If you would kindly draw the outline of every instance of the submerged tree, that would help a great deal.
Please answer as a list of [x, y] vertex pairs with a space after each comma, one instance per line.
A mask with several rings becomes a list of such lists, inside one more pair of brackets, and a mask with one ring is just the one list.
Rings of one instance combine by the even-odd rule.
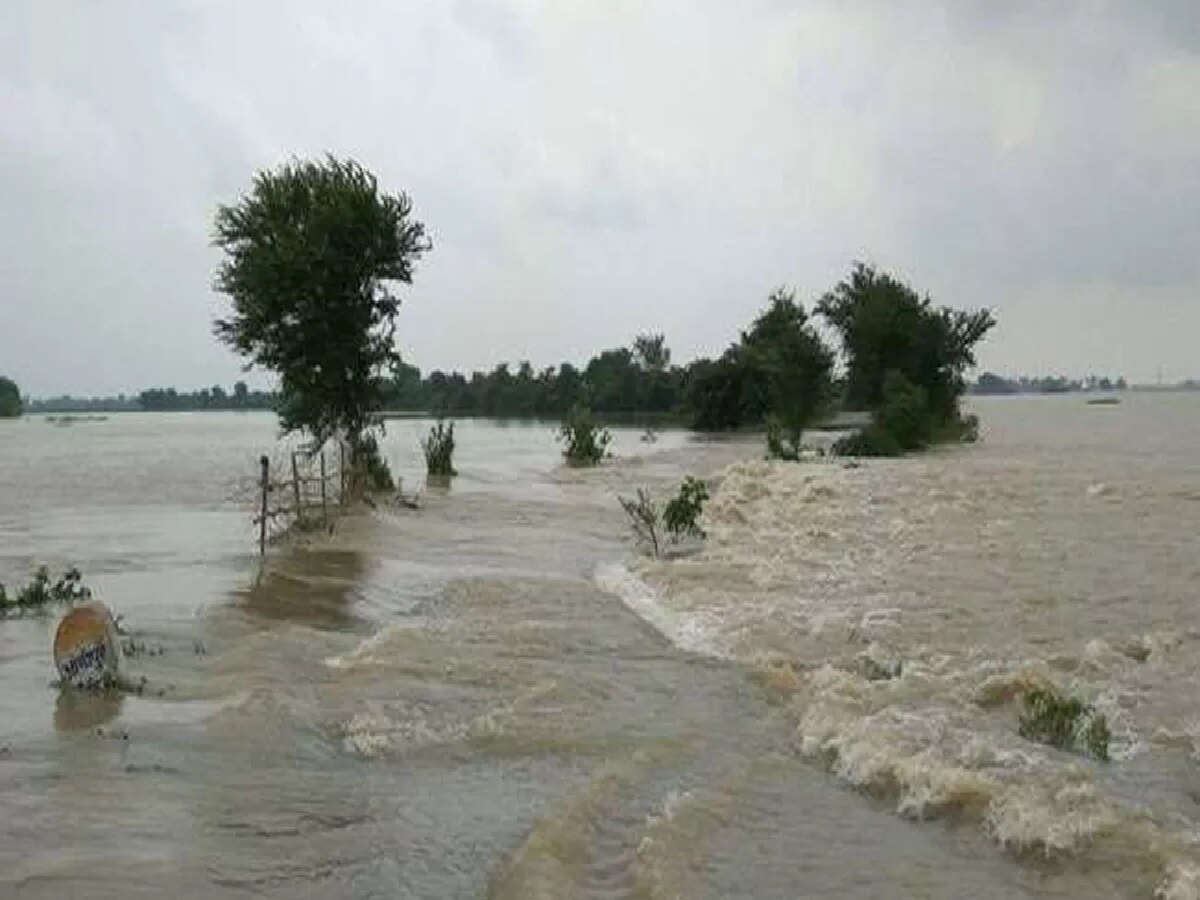
[[768, 442], [771, 455], [787, 459], [798, 459], [802, 433], [826, 408], [830, 401], [833, 354], [813, 328], [803, 307], [795, 301], [793, 293], [780, 289], [771, 295], [769, 307], [755, 320], [750, 330], [742, 335], [742, 344], [765, 384], [768, 407], [770, 411], [769, 427], [774, 438]]
[[790, 291], [779, 289], [770, 296], [767, 307], [731, 347], [716, 361], [702, 361], [694, 365], [689, 376], [688, 396], [693, 412], [693, 427], [702, 430], [723, 430], [769, 423], [772, 455], [796, 458], [803, 430], [826, 409], [830, 401], [833, 354], [813, 328], [806, 311]]
[[23, 409], [23, 405], [19, 389], [15, 382], [5, 376], [0, 376], [0, 418], [13, 418], [21, 416]]
[[861, 263], [855, 265], [850, 275], [822, 298], [816, 309], [838, 333], [846, 359], [847, 377], [845, 404], [848, 409], [873, 410], [881, 406], [890, 373], [897, 373], [911, 384], [925, 391], [932, 415], [941, 423], [957, 415], [957, 402], [965, 390], [964, 373], [975, 364], [974, 348], [997, 323], [989, 310], [966, 311], [934, 307], [928, 297], [922, 298], [912, 288], [892, 276]]
[[215, 278], [215, 288], [230, 297], [232, 314], [215, 322], [216, 337], [254, 364], [277, 373], [280, 379], [279, 416], [284, 433], [303, 431], [318, 444], [335, 435], [346, 439], [355, 458], [372, 444], [367, 438], [382, 404], [382, 378], [400, 361], [393, 340], [399, 301], [390, 288], [398, 284], [411, 284], [414, 264], [431, 246], [422, 223], [412, 218], [412, 204], [406, 193], [382, 194], [375, 177], [358, 163], [329, 156], [319, 161], [295, 161], [256, 175], [250, 194], [216, 212], [214, 244], [226, 253]]
[[922, 298], [912, 288], [892, 276], [860, 263], [855, 266], [850, 275], [822, 298], [817, 309], [839, 335], [847, 366], [845, 407], [873, 412], [872, 428], [842, 444], [840, 450], [865, 455], [892, 455], [904, 450], [917, 449], [935, 440], [970, 436], [975, 427], [960, 415], [959, 401], [966, 389], [965, 372], [975, 365], [974, 348], [997, 323], [989, 310], [965, 311], [933, 306], [928, 297]]

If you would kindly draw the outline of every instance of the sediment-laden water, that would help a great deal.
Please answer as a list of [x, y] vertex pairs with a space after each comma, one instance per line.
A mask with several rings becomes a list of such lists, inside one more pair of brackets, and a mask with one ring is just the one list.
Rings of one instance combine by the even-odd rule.
[[[596, 472], [561, 468], [550, 426], [460, 424], [460, 476], [449, 491], [426, 490], [421, 511], [385, 508], [343, 519], [333, 533], [273, 548], [261, 573], [242, 489], [275, 436], [268, 415], [133, 415], [57, 428], [37, 418], [0, 426], [0, 570], [11, 583], [34, 563], [76, 564], [147, 649], [124, 661], [129, 676], [147, 681], [142, 695], [80, 700], [58, 697], [49, 656], [54, 617], [0, 620], [0, 897], [298, 897], [1142, 897], [1195, 896], [1199, 648], [1200, 404], [1191, 396], [1131, 396], [1120, 407], [1090, 408], [1074, 398], [983, 402], [984, 443], [894, 463], [765, 465], [755, 441], [703, 442], [668, 433], [652, 446], [618, 433], [615, 460]], [[634, 554], [614, 495], [644, 484], [662, 493], [688, 472], [714, 477], [706, 544], [657, 563]], [[1014, 694], [1044, 680], [1096, 704], [1113, 723], [1113, 761], [1102, 765], [1018, 737]], [[425, 423], [397, 422], [384, 446], [411, 491], [421, 484], [416, 437]], [[870, 681], [865, 657], [900, 676]]]

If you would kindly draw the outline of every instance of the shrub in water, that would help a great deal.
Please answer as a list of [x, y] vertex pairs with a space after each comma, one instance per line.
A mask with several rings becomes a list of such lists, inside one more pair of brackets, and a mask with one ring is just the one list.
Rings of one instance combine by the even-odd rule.
[[648, 491], [639, 488], [634, 499], [618, 497], [619, 502], [630, 519], [636, 538], [650, 547], [656, 557], [660, 555], [662, 546], [660, 528], [664, 525], [671, 542], [677, 543], [687, 536], [705, 538], [705, 533], [697, 521], [709, 496], [706, 484], [690, 475], [681, 485], [676, 496], [668, 501], [661, 514]]
[[892, 436], [904, 451], [920, 449], [928, 445], [933, 429], [933, 418], [925, 391], [912, 383], [899, 372], [891, 371], [885, 376], [881, 406], [875, 412], [873, 422]]
[[374, 434], [367, 434], [362, 440], [359, 450], [359, 464], [365, 476], [367, 489], [374, 491], [395, 491], [395, 484], [387, 464], [380, 455], [378, 442]]
[[932, 443], [976, 443], [979, 438], [979, 421], [978, 416], [971, 414], [957, 416], [934, 429]]
[[871, 423], [860, 430], [840, 439], [834, 443], [832, 450], [835, 455], [857, 457], [897, 457], [903, 455], [903, 449], [893, 435], [876, 423]]
[[790, 436], [786, 434], [782, 421], [777, 417], [771, 416], [767, 418], [766, 429], [766, 437], [768, 458], [786, 461], [798, 461], [800, 456], [800, 436], [799, 431]]
[[701, 538], [707, 536], [697, 521], [709, 496], [707, 487], [704, 482], [689, 475], [680, 486], [678, 494], [666, 504], [663, 514], [663, 519], [672, 538], [677, 541], [686, 535]]
[[1105, 716], [1096, 712], [1092, 706], [1074, 697], [1064, 696], [1049, 688], [1036, 688], [1025, 693], [1018, 731], [1022, 737], [1069, 751], [1082, 751], [1101, 761], [1109, 761], [1108, 747], [1111, 733]]
[[561, 428], [557, 439], [565, 443], [563, 454], [567, 461], [572, 465], [591, 466], [598, 465], [608, 454], [608, 447], [611, 441], [611, 435], [609, 431], [598, 426], [594, 421], [590, 409], [581, 405], [576, 405], [571, 410]]
[[7, 595], [4, 586], [0, 583], [0, 612], [38, 608], [54, 603], [70, 603], [91, 598], [91, 591], [83, 584], [81, 572], [75, 567], [69, 568], [62, 576], [52, 582], [47, 567], [43, 566], [37, 570], [32, 581], [20, 589], [11, 598]]
[[640, 541], [649, 545], [656, 557], [660, 554], [660, 542], [658, 533], [659, 521], [659, 514], [656, 506], [648, 492], [644, 489], [639, 488], [635, 500], [618, 496], [618, 501], [629, 517], [636, 537]]
[[869, 656], [862, 656], [859, 661], [859, 671], [867, 681], [881, 681], [890, 680], [900, 677], [903, 671], [903, 662], [898, 660], [893, 663], [882, 663]]
[[445, 424], [442, 420], [438, 420], [435, 426], [431, 428], [428, 436], [420, 442], [427, 464], [427, 471], [429, 475], [449, 477], [457, 474], [453, 467], [452, 458], [455, 447], [454, 428], [454, 423]]

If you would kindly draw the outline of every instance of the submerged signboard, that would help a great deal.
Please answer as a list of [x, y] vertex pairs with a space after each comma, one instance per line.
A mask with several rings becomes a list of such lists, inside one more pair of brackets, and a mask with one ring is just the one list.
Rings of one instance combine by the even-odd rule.
[[104, 604], [93, 601], [78, 606], [66, 615], [59, 624], [54, 638], [54, 659], [63, 685], [83, 689], [97, 689], [115, 684], [118, 675], [119, 649], [112, 615]]

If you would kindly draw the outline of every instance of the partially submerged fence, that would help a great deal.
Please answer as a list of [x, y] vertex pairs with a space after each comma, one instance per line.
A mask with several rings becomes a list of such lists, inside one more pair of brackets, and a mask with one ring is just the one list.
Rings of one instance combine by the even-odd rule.
[[335, 451], [327, 451], [326, 447], [293, 450], [282, 464], [277, 462], [274, 466], [267, 454], [260, 457], [258, 513], [253, 522], [259, 526], [260, 554], [264, 554], [268, 540], [292, 528], [305, 529], [319, 524], [323, 527], [329, 526], [331, 513], [335, 513], [347, 503], [351, 477], [345, 444], [338, 442]]

